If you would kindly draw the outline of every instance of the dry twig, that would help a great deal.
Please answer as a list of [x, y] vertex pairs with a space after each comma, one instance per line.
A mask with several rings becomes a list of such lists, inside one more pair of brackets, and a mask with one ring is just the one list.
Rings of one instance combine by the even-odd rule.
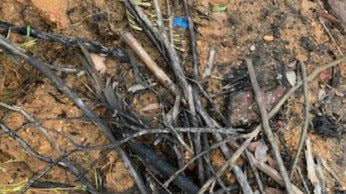
[[291, 182], [290, 180], [281, 156], [278, 145], [277, 145], [272, 131], [269, 124], [269, 119], [268, 114], [264, 106], [262, 96], [260, 90], [255, 73], [252, 63], [251, 59], [247, 58], [246, 57], [246, 62], [248, 70], [252, 84], [255, 95], [255, 98], [257, 103], [260, 110], [262, 121], [262, 126], [263, 130], [267, 137], [270, 143], [274, 153], [275, 158], [278, 164], [279, 169], [282, 176], [285, 184], [286, 190], [289, 194], [293, 193]]
[[[106, 47], [103, 45], [94, 43], [88, 40], [84, 39], [69, 37], [58, 35], [51, 34], [32, 29], [31, 28], [29, 33], [31, 37], [39, 38], [45, 40], [47, 40], [60, 43], [74, 48], [78, 48], [79, 46], [78, 40], [79, 41], [80, 41], [87, 50], [94, 53], [97, 53], [106, 55], [111, 56], [125, 62], [129, 61], [129, 59], [128, 55], [118, 48]], [[2, 21], [0, 21], [0, 27], [22, 35], [28, 35], [27, 28], [28, 27], [24, 27], [15, 25]]]
[[306, 67], [304, 63], [301, 63], [302, 79], [303, 77], [302, 83], [303, 81], [304, 99], [304, 117], [305, 117], [302, 130], [301, 133], [297, 149], [295, 157], [292, 165], [290, 174], [290, 178], [292, 178], [300, 155], [302, 149], [307, 135], [307, 131], [309, 124], [309, 114], [310, 108], [309, 99], [309, 95], [308, 84], [307, 80]]
[[156, 63], [145, 50], [135, 38], [134, 38], [130, 32], [123, 32], [121, 35], [125, 41], [134, 52], [141, 58], [148, 68], [163, 85], [171, 92], [176, 95], [177, 93], [177, 88], [175, 84], [173, 82], [168, 76]]
[[[279, 173], [274, 169], [268, 165], [259, 161], [258, 161], [250, 152], [249, 157], [250, 155], [249, 160], [253, 160], [252, 161], [257, 168], [266, 174], [270, 177], [277, 183], [281, 186], [285, 186], [285, 184]], [[303, 194], [303, 192], [298, 189], [295, 185], [291, 185], [292, 187], [292, 192], [295, 194]]]
[[[22, 49], [17, 46], [10, 43], [7, 39], [0, 35], [0, 47], [22, 58], [26, 62], [38, 70], [47, 77], [55, 84], [57, 88], [63, 92], [83, 111], [86, 116], [96, 124], [105, 135], [109, 138], [111, 142], [115, 142], [116, 138], [106, 122], [101, 119], [97, 119], [97, 115], [88, 107], [78, 95], [78, 94], [69, 88], [65, 85], [61, 78], [57, 77], [50, 69], [47, 65], [26, 54]], [[168, 177], [176, 171], [170, 164], [161, 160], [147, 147], [135, 141], [131, 141], [129, 144], [129, 148], [135, 152], [141, 157], [145, 158], [146, 161], [152, 164], [154, 168], [158, 169], [164, 176]], [[135, 169], [129, 160], [125, 152], [119, 148], [117, 148], [128, 168], [134, 177], [139, 188], [142, 193], [147, 193], [145, 186], [141, 181], [141, 177], [137, 175]], [[197, 193], [198, 187], [184, 176], [179, 176], [175, 179], [174, 183], [183, 190], [189, 193]], [[116, 134], [121, 138], [124, 134]], [[95, 189], [90, 186], [90, 190], [92, 191]]]
[[[80, 182], [87, 186], [88, 190], [91, 190], [89, 191], [95, 194], [96, 190], [91, 183], [86, 177], [82, 176], [80, 170], [64, 157], [61, 157], [61, 159], [57, 160], [50, 158], [40, 154], [34, 149], [25, 141], [16, 134], [16, 132], [8, 128], [5, 124], [0, 121], [0, 126], [5, 133], [9, 134], [12, 138], [18, 142], [21, 147], [22, 147], [29, 153], [38, 159], [52, 165], [52, 166], [59, 165], [59, 166], [67, 168], [74, 176], [78, 177], [80, 178], [78, 178]], [[30, 181], [26, 186], [21, 189], [20, 193], [24, 193], [32, 183], [32, 181]], [[51, 169], [52, 168], [46, 168], [45, 172], [44, 173]]]

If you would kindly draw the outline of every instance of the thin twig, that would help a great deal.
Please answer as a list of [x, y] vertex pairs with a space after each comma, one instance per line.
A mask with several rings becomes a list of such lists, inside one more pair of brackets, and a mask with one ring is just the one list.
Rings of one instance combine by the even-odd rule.
[[35, 176], [28, 181], [25, 186], [22, 187], [20, 193], [24, 193], [40, 179], [49, 172], [52, 168], [56, 166], [58, 164], [49, 164], [45, 169], [36, 174], [35, 175]]
[[316, 174], [320, 183], [321, 189], [322, 192], [320, 193], [327, 193], [326, 188], [326, 178], [323, 173], [321, 161], [320, 159], [322, 158], [318, 157], [317, 156], [316, 172]]
[[[163, 57], [170, 67], [177, 81], [177, 84], [182, 91], [183, 97], [186, 101], [190, 112], [191, 118], [190, 118], [192, 123], [196, 123], [196, 113], [191, 86], [187, 81], [185, 77], [184, 73], [179, 61], [179, 58], [174, 48], [174, 44], [170, 41], [165, 33], [160, 33], [157, 28], [153, 27], [152, 23], [136, 4], [131, 0], [123, 0], [123, 1], [127, 8], [140, 24], [141, 26], [148, 36], [153, 42], [162, 55]], [[198, 125], [192, 124], [196, 127]]]
[[[183, 1], [185, 16], [187, 18], [189, 27], [190, 41], [191, 52], [193, 59], [193, 77], [196, 82], [198, 82], [199, 78], [198, 68], [199, 62], [199, 60], [197, 52], [196, 41], [196, 37], [194, 29], [194, 25], [189, 13], [189, 8], [188, 4], [186, 0], [183, 0]], [[204, 183], [205, 175], [204, 164], [202, 159], [197, 160], [198, 170], [198, 176], [200, 183]], [[200, 153], [202, 149], [200, 139], [201, 139], [200, 134], [195, 134], [194, 140], [195, 150], [196, 154]], [[201, 104], [201, 100], [199, 95], [198, 94], [198, 87], [194, 86], [190, 89], [192, 89], [192, 93], [195, 104]], [[201, 111], [198, 111], [196, 107], [195, 106], [197, 112], [201, 113]], [[195, 116], [192, 112], [192, 117], [194, 118]], [[191, 106], [190, 106], [190, 108], [195, 108]], [[203, 107], [201, 106], [199, 105], [199, 107]]]
[[34, 58], [28, 55], [20, 48], [16, 45], [12, 44], [6, 39], [1, 34], [0, 37], [0, 47], [4, 48], [21, 57], [24, 61], [28, 63], [45, 75], [56, 85], [58, 89], [64, 92], [89, 118], [100, 127], [100, 129], [107, 137], [111, 139], [115, 139], [112, 132], [105, 123], [100, 120], [96, 120], [92, 118], [97, 118], [96, 114], [86, 105], [78, 95], [78, 94], [66, 86], [63, 80], [55, 75], [55, 73], [48, 68], [48, 65], [46, 65]]
[[[142, 157], [144, 156], [144, 152], [146, 156], [144, 161], [148, 163], [149, 164], [161, 173], [164, 177], [168, 177], [172, 175], [176, 172], [177, 169], [172, 167], [169, 163], [163, 160], [159, 159], [157, 155], [151, 150], [147, 148], [147, 145], [137, 142], [133, 142], [127, 146], [130, 147], [133, 153], [134, 153]], [[199, 189], [200, 188], [191, 181], [185, 177], [181, 175], [178, 175], [173, 182], [176, 185], [182, 190], [188, 193], [195, 194]]]
[[[226, 169], [231, 168], [236, 176], [237, 176], [237, 181], [238, 179], [240, 185], [242, 186], [242, 191], [243, 189], [244, 193], [253, 193], [253, 192], [250, 186], [248, 186], [248, 182], [246, 181], [242, 171], [241, 171], [239, 166], [235, 165], [236, 160], [238, 159], [246, 148], [247, 146], [246, 144], [251, 142], [253, 138], [249, 138], [245, 141], [248, 143], [244, 143], [241, 147], [239, 147], [237, 151], [233, 153], [232, 157], [227, 157], [229, 158], [221, 168], [217, 171], [215, 176], [206, 181], [199, 191], [197, 192], [200, 194], [205, 193], [212, 183], [224, 173]], [[222, 151], [222, 146], [225, 144], [223, 144], [220, 145]]]
[[[274, 107], [269, 113], [268, 116], [270, 118], [274, 116], [280, 109], [282, 106], [295, 91], [303, 84], [302, 81], [300, 81], [288, 91], [287, 92]], [[308, 81], [312, 81], [319, 73], [327, 69], [337, 65], [342, 62], [346, 60], [346, 56], [343, 56], [343, 57], [334, 61], [333, 61], [326, 65], [321, 66], [317, 68], [309, 75], [307, 79]], [[258, 125], [253, 131], [247, 134], [241, 135], [242, 138], [247, 138], [247, 139], [238, 149], [241, 153], [245, 150], [250, 143], [253, 138], [256, 137], [261, 130], [261, 125]], [[269, 174], [264, 171], [265, 173], [269, 175]]]
[[185, 13], [185, 16], [187, 19], [189, 27], [190, 40], [192, 57], [193, 57], [193, 75], [195, 80], [198, 80], [199, 78], [198, 73], [199, 57], [198, 59], [196, 37], [194, 28], [194, 24], [190, 16], [189, 11], [189, 7], [187, 1], [188, 0], [183, 0], [184, 9]]
[[305, 152], [306, 166], [307, 176], [309, 180], [313, 186], [314, 190], [314, 193], [322, 193], [321, 188], [322, 190], [321, 182], [317, 174], [317, 166], [313, 157], [312, 152], [311, 146], [311, 142], [309, 138], [306, 138], [306, 148]]
[[59, 146], [56, 141], [53, 140], [53, 139], [48, 133], [46, 128], [39, 125], [39, 122], [34, 118], [23, 108], [18, 106], [12, 105], [13, 106], [3, 103], [4, 102], [0, 102], [0, 106], [5, 107], [5, 108], [19, 112], [30, 122], [33, 123], [38, 126], [39, 130], [44, 134], [50, 143], [56, 150], [59, 154], [62, 154], [61, 150], [59, 147]]
[[[194, 153], [192, 148], [189, 146], [187, 144], [184, 140], [178, 133], [173, 126], [169, 125], [168, 128], [170, 129], [172, 134], [176, 137], [178, 141], [182, 146], [184, 148], [191, 153]], [[196, 132], [199, 133], [201, 132]]]
[[210, 151], [219, 147], [223, 144], [224, 144], [230, 141], [234, 141], [234, 138], [229, 138], [219, 142], [218, 142], [209, 147], [209, 149], [203, 150], [203, 151], [199, 153], [188, 161], [185, 165], [174, 173], [164, 184], [167, 188], [171, 182], [181, 173], [190, 165], [199, 158], [200, 158], [206, 154], [210, 153]]
[[[327, 33], [329, 37], [335, 45], [340, 55], [342, 56], [344, 55], [337, 43], [333, 36], [325, 24], [325, 23], [320, 17], [319, 20], [323, 27]], [[321, 8], [324, 9], [326, 8], [324, 7], [322, 2], [320, 1], [322, 0], [319, 0], [317, 1]]]
[[[199, 181], [202, 185], [205, 181], [205, 175], [204, 164], [202, 158], [197, 159], [198, 174]], [[200, 99], [200, 97], [198, 94], [195, 86], [192, 87], [193, 91], [193, 96], [195, 103], [196, 111], [200, 113], [200, 114], [204, 114], [207, 112], [205, 111], [201, 111], [202, 107]], [[193, 134], [194, 139], [193, 140], [195, 151], [196, 156], [198, 154], [202, 151], [202, 145], [200, 141], [201, 139], [200, 135], [202, 134], [200, 133], [195, 133], [197, 134]]]
[[[346, 59], [346, 55], [326, 65], [323, 65], [318, 67], [309, 75], [307, 79], [308, 81], [309, 82], [313, 80], [319, 73], [325, 70], [335, 66], [339, 64], [345, 60]], [[302, 82], [298, 82], [297, 85], [301, 86], [302, 84]]]
[[[201, 93], [207, 100], [210, 105], [212, 110], [213, 110], [217, 117], [221, 118], [222, 121], [225, 127], [226, 125], [227, 127], [231, 126], [231, 124], [229, 120], [224, 116], [223, 115], [219, 109], [216, 105], [214, 101], [211, 96], [207, 93], [200, 83], [192, 79], [189, 79], [189, 81], [194, 83], [198, 88]], [[198, 95], [200, 95], [199, 93]]]
[[268, 114], [264, 106], [263, 102], [263, 98], [261, 94], [259, 85], [258, 84], [254, 69], [251, 58], [246, 58], [246, 62], [249, 74], [252, 84], [255, 96], [258, 106], [259, 107], [262, 120], [262, 128], [268, 139], [270, 143], [274, 153], [275, 158], [278, 164], [279, 169], [285, 183], [286, 190], [289, 194], [293, 194], [291, 183], [291, 182], [288, 176], [285, 166], [281, 157], [281, 156], [278, 145], [277, 145], [272, 131], [269, 124], [269, 119]]
[[123, 32], [121, 35], [125, 41], [134, 52], [141, 58], [148, 68], [155, 76], [168, 90], [174, 94], [177, 94], [177, 88], [175, 84], [173, 82], [168, 76], [156, 63], [145, 50], [140, 44], [132, 35], [130, 32]]
[[160, 33], [165, 33], [166, 35], [166, 32], [164, 24], [162, 15], [158, 0], [153, 0], [156, 13], [157, 18], [157, 22], [159, 29], [162, 32]]
[[[232, 169], [238, 180], [242, 188], [245, 193], [252, 193], [251, 186], [247, 183], [249, 182], [240, 181], [245, 179], [245, 174], [238, 170], [236, 170], [240, 167], [233, 163], [237, 160], [236, 159], [241, 155], [237, 155], [237, 153], [238, 149], [235, 153], [232, 154], [226, 144], [222, 144], [220, 147], [222, 152], [225, 157], [225, 158], [229, 158], [229, 164], [228, 162], [224, 165], [225, 169], [228, 167], [232, 167]], [[197, 110], [209, 127], [220, 127], [207, 113], [203, 106], [201, 105], [200, 101], [196, 100], [196, 106]], [[213, 182], [220, 177], [222, 173], [220, 171], [225, 170], [221, 169], [216, 175], [218, 175], [208, 180], [203, 186], [200, 190], [199, 193], [204, 193]], [[223, 137], [219, 134], [215, 133], [213, 133], [213, 138], [218, 142], [219, 142], [223, 141]], [[194, 98], [197, 99], [199, 98]]]
[[299, 157], [303, 147], [307, 135], [307, 131], [309, 124], [309, 113], [310, 109], [309, 98], [309, 92], [307, 79], [306, 68], [305, 64], [302, 61], [301, 65], [302, 79], [303, 83], [304, 99], [304, 121], [300, 137], [296, 153], [291, 169], [290, 174], [290, 178], [292, 179], [296, 166], [298, 162]]
[[81, 60], [83, 66], [91, 78], [92, 78], [93, 84], [92, 84], [94, 88], [96, 91], [97, 97], [100, 98], [102, 97], [102, 89], [104, 88], [104, 84], [100, 78], [99, 74], [96, 69], [93, 61], [91, 58], [90, 54], [84, 46], [80, 41], [77, 41], [78, 44], [84, 56], [84, 58], [81, 54], [77, 53], [77, 57]]
[[[63, 36], [61, 35], [55, 35], [44, 32], [38, 31], [39, 30], [30, 29], [29, 33], [31, 37], [33, 37], [56, 42], [75, 48], [79, 47], [78, 41], [80, 41], [87, 50], [94, 53], [104, 54], [105, 55], [114, 57], [120, 60], [125, 62], [129, 61], [128, 55], [124, 52], [118, 48], [106, 47], [103, 45], [94, 43], [86, 39], [76, 38]], [[27, 35], [27, 27], [24, 27], [11, 24], [0, 20], [0, 27], [22, 35]]]
[[303, 184], [304, 188], [306, 192], [306, 193], [310, 194], [309, 188], [307, 184], [307, 181], [303, 175], [303, 174], [299, 166], [298, 165], [296, 169]]
[[209, 53], [208, 64], [207, 62], [207, 67], [204, 71], [202, 77], [203, 78], [209, 77], [212, 73], [212, 72], [214, 65], [214, 60], [216, 51], [216, 47], [214, 46], [213, 45], [210, 49]]
[[[110, 141], [115, 142], [116, 138], [111, 130], [103, 120], [98, 120], [93, 118], [97, 118], [96, 114], [86, 105], [76, 92], [72, 90], [67, 86], [65, 84], [63, 80], [55, 75], [53, 71], [50, 70], [47, 65], [28, 55], [19, 47], [11, 43], [0, 34], [0, 45], [8, 50], [21, 57], [28, 63], [45, 75], [56, 85], [58, 89], [64, 92], [84, 113], [87, 116], [95, 123], [106, 136]], [[126, 154], [121, 148], [116, 148], [122, 158], [126, 163], [128, 168], [136, 182], [142, 194], [148, 193], [147, 192], [143, 181], [136, 171]], [[71, 163], [67, 160], [63, 162]], [[79, 169], [73, 167], [77, 170]]]
[[[204, 159], [206, 164], [209, 168], [205, 170], [206, 176], [207, 177], [216, 176], [216, 172], [213, 167], [210, 155], [211, 153], [209, 152], [204, 155]], [[206, 134], [202, 134], [202, 137], [204, 146], [204, 150], [207, 150], [211, 148], [211, 146], [209, 144], [208, 136]], [[227, 188], [226, 183], [220, 178], [218, 178], [217, 181], [223, 190], [224, 189], [226, 192]], [[227, 139], [229, 138], [224, 138]]]
[[323, 166], [328, 172], [338, 183], [339, 184], [341, 185], [342, 183], [336, 172], [332, 169], [331, 168], [323, 158], [320, 158], [321, 162]]
[[[12, 138], [18, 142], [20, 146], [24, 148], [25, 150], [26, 151], [38, 159], [42, 161], [46, 162], [50, 164], [59, 164], [59, 166], [62, 166], [68, 169], [71, 173], [77, 177], [82, 178], [78, 180], [82, 182], [82, 184], [83, 184], [87, 186], [88, 190], [92, 191], [96, 191], [95, 189], [87, 178], [83, 177], [80, 176], [81, 173], [80, 173], [79, 169], [74, 166], [71, 162], [65, 159], [64, 159], [60, 161], [42, 155], [35, 150], [26, 142], [16, 134], [16, 132], [8, 128], [5, 124], [0, 121], [0, 126], [4, 132], [5, 131]], [[26, 189], [28, 188], [23, 188]]]
[[128, 155], [124, 150], [119, 147], [117, 147], [116, 151], [118, 152], [127, 168], [130, 173], [135, 181], [136, 184], [141, 194], [149, 194], [148, 188], [146, 186], [142, 178], [137, 171], [132, 162], [128, 156]]
[[[251, 170], [252, 170], [255, 177], [256, 183], [257, 181], [258, 188], [261, 194], [265, 194], [264, 187], [259, 174], [257, 169], [254, 164], [252, 160], [248, 160]], [[247, 150], [245, 150], [245, 154], [248, 159], [250, 157], [249, 154], [252, 154]]]
[[134, 17], [143, 30], [158, 50], [164, 59], [166, 63], [170, 64], [170, 58], [169, 60], [168, 52], [162, 42], [160, 41], [159, 37], [159, 30], [155, 29], [153, 25], [144, 12], [131, 0], [121, 0], [125, 5], [127, 9]]
[[[201, 116], [209, 127], [215, 127], [219, 128], [221, 126], [211, 118], [208, 114], [204, 108], [201, 103], [200, 98], [196, 92], [193, 92], [196, 105], [196, 109]], [[231, 166], [231, 163], [233, 167], [232, 169], [242, 187], [243, 191], [248, 191], [245, 193], [252, 193], [252, 191], [250, 185], [246, 182], [242, 181], [240, 181], [245, 179], [245, 175], [240, 171], [236, 169], [239, 168], [239, 167], [231, 162], [230, 164], [226, 163], [225, 166], [227, 165]], [[212, 183], [222, 175], [219, 172], [218, 176], [216, 176], [208, 180], [203, 186], [199, 192], [201, 193], [205, 192]], [[231, 158], [231, 153], [225, 143], [220, 146], [222, 152], [226, 159], [227, 158]], [[219, 142], [223, 140], [223, 138], [220, 134], [214, 133], [213, 132], [213, 136], [216, 141]], [[233, 153], [232, 156], [233, 160], [228, 160], [231, 161], [236, 160], [235, 158], [240, 157], [234, 154]]]
[[[264, 163], [259, 161], [254, 157], [252, 153], [249, 153], [249, 159], [253, 161], [254, 165], [260, 170], [266, 174], [271, 178], [277, 183], [281, 186], [285, 186], [284, 182], [282, 178], [278, 172], [274, 169], [268, 165]], [[292, 186], [292, 190], [294, 194], [303, 194], [303, 192], [297, 187], [294, 185], [290, 185]]]

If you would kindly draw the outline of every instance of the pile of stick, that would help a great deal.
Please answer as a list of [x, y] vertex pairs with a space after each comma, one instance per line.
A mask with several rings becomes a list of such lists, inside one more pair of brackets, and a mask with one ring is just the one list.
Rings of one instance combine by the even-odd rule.
[[[187, 110], [190, 127], [181, 127], [170, 124], [165, 128], [157, 129], [151, 129], [140, 123], [135, 126], [126, 124], [127, 120], [136, 123], [136, 119], [130, 117], [124, 113], [112, 89], [102, 82], [93, 68], [93, 64], [88, 52], [99, 53], [114, 57], [123, 62], [134, 63], [134, 57], [117, 48], [110, 48], [82, 39], [54, 35], [34, 30], [30, 31], [31, 36], [61, 43], [81, 50], [83, 54], [79, 55], [79, 59], [83, 60], [91, 77], [95, 83], [95, 89], [99, 97], [125, 124], [112, 126], [108, 125], [106, 120], [98, 119], [98, 115], [84, 103], [79, 94], [67, 87], [61, 79], [47, 65], [27, 54], [19, 47], [0, 35], [0, 48], [8, 54], [17, 56], [49, 78], [56, 86], [61, 91], [73, 101], [84, 113], [89, 119], [93, 121], [110, 141], [109, 145], [79, 148], [61, 154], [60, 158], [54, 159], [43, 156], [35, 151], [12, 130], [7, 127], [4, 123], [0, 122], [1, 129], [12, 137], [29, 153], [35, 157], [50, 164], [46, 169], [32, 179], [21, 192], [23, 192], [33, 185], [54, 166], [60, 166], [65, 168], [78, 178], [87, 188], [89, 192], [94, 193], [98, 192], [94, 185], [85, 176], [83, 172], [67, 159], [71, 153], [88, 150], [117, 150], [133, 176], [141, 193], [152, 193], [143, 178], [143, 174], [137, 171], [128, 155], [129, 150], [158, 172], [167, 180], [159, 185], [169, 193], [172, 183], [182, 191], [188, 193], [204, 193], [213, 192], [220, 193], [233, 191], [234, 187], [219, 179], [228, 169], [232, 169], [238, 181], [240, 189], [245, 193], [254, 193], [254, 187], [242, 170], [236, 163], [238, 158], [243, 157], [249, 164], [255, 176], [255, 181], [259, 190], [264, 194], [264, 187], [261, 181], [258, 171], [262, 171], [270, 177], [279, 185], [286, 188], [287, 193], [304, 193], [291, 182], [292, 175], [295, 170], [302, 147], [305, 141], [308, 121], [306, 120], [295, 159], [289, 174], [282, 160], [279, 148], [275, 140], [268, 121], [278, 112], [280, 108], [297, 89], [303, 86], [305, 93], [305, 119], [309, 111], [307, 99], [307, 83], [316, 77], [318, 73], [334, 66], [345, 60], [346, 56], [319, 68], [307, 76], [304, 64], [301, 65], [301, 69], [303, 80], [292, 87], [273, 109], [268, 113], [263, 105], [262, 99], [251, 59], [245, 57], [248, 70], [258, 106], [261, 114], [261, 124], [248, 133], [238, 133], [239, 129], [232, 128], [219, 111], [215, 110], [225, 122], [219, 124], [202, 105], [201, 98], [207, 99], [212, 105], [214, 103], [201, 86], [199, 80], [198, 66], [199, 62], [193, 23], [189, 15], [189, 9], [186, 0], [183, 1], [186, 16], [189, 23], [190, 49], [193, 60], [193, 79], [187, 79], [180, 64], [180, 60], [172, 42], [164, 27], [158, 2], [154, 1], [159, 26], [154, 26], [138, 6], [131, 1], [123, 0], [126, 7], [155, 46], [170, 69], [174, 79], [170, 78], [155, 62], [130, 32], [124, 31], [120, 34], [129, 47], [141, 59], [156, 78], [176, 99], [173, 109], [172, 120], [175, 120], [182, 107]], [[153, 150], [136, 138], [147, 134], [169, 133], [179, 141], [184, 149], [192, 153], [194, 157], [187, 163], [177, 167], [159, 158]], [[246, 148], [261, 131], [267, 138], [278, 166], [278, 171], [270, 166], [258, 161]], [[226, 159], [224, 165], [216, 171], [211, 166], [211, 161], [208, 155], [212, 149], [220, 149]], [[21, 34], [26, 34], [26, 28], [0, 21], [0, 27]], [[196, 180], [187, 177], [183, 171], [192, 163], [197, 164]], [[21, 112], [26, 115], [25, 111], [15, 106], [11, 106], [1, 103], [0, 105]], [[189, 133], [191, 142], [187, 144], [180, 134]], [[177, 154], [177, 160], [182, 160], [182, 156]], [[231, 151], [228, 147], [234, 147], [237, 151]], [[211, 137], [215, 144], [209, 145]], [[121, 145], [126, 145], [127, 150], [122, 149]], [[34, 121], [29, 115], [27, 119]], [[123, 130], [127, 127], [131, 130]], [[127, 131], [132, 131], [131, 135]], [[219, 188], [215, 192], [214, 188]], [[192, 149], [189, 145], [193, 145]]]

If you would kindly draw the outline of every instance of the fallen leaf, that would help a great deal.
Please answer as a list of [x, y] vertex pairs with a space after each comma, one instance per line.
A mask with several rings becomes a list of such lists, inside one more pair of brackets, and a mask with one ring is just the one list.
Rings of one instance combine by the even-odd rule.
[[326, 71], [321, 71], [323, 72], [319, 73], [318, 77], [321, 81], [325, 81], [331, 78], [331, 74], [328, 70], [324, 70]]
[[278, 167], [277, 163], [271, 156], [267, 155], [267, 161], [268, 165], [275, 169], [278, 169]]
[[152, 111], [158, 109], [160, 109], [160, 104], [158, 103], [153, 103], [151, 104], [150, 104], [146, 106], [141, 110], [145, 112]]
[[146, 89], [147, 87], [141, 84], [136, 84], [132, 86], [130, 87], [129, 87], [127, 91], [131, 93], [134, 93], [138, 91]]
[[308, 177], [311, 182], [313, 185], [317, 185], [319, 182], [318, 178], [316, 174], [315, 167], [315, 163], [312, 155], [311, 144], [310, 140], [308, 137], [306, 140], [306, 148], [305, 155], [307, 167]]
[[267, 160], [267, 154], [268, 148], [264, 141], [259, 141], [259, 143], [254, 153], [256, 159], [262, 164], [264, 164]]
[[[129, 87], [127, 91], [131, 93], [135, 93], [135, 92], [147, 89], [147, 87], [142, 84], [136, 84], [134, 85], [130, 87]], [[153, 86], [157, 85], [157, 83], [151, 83], [151, 86]]]
[[91, 60], [93, 61], [95, 69], [102, 75], [104, 75], [106, 72], [107, 68], [105, 62], [105, 57], [103, 57], [97, 54], [90, 53]]
[[288, 71], [287, 70], [286, 75], [287, 80], [291, 86], [294, 86], [296, 83], [296, 73], [293, 71]]
[[251, 152], [255, 152], [256, 148], [260, 143], [260, 141], [254, 141], [256, 142], [252, 142], [248, 145], [247, 149]]

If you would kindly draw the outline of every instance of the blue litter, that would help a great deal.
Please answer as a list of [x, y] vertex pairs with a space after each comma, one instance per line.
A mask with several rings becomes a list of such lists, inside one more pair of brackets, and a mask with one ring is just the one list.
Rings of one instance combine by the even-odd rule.
[[176, 27], [180, 27], [184, 29], [187, 29], [189, 25], [188, 22], [188, 20], [186, 16], [179, 16], [175, 18], [173, 22], [173, 26]]

